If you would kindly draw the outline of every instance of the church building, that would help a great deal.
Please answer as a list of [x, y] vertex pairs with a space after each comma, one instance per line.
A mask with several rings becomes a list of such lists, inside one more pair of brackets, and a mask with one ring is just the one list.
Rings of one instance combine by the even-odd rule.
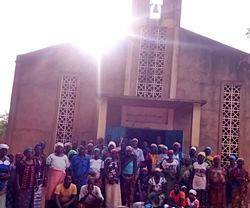
[[[137, 20], [132, 26], [133, 35], [125, 38], [103, 54], [99, 64], [95, 58], [70, 44], [64, 44], [50, 47], [17, 56], [7, 136], [7, 141], [13, 152], [22, 151], [25, 147], [33, 145], [42, 140], [46, 140], [48, 151], [52, 151], [55, 142], [77, 142], [103, 137], [106, 141], [118, 139], [122, 137], [132, 138], [136, 137], [141, 141], [145, 140], [154, 144], [159, 136], [163, 142], [170, 147], [174, 141], [179, 141], [182, 145], [183, 150], [186, 154], [191, 145], [197, 146], [200, 151], [206, 146], [211, 146], [214, 154], [221, 154], [224, 164], [230, 154], [235, 154], [245, 158], [249, 155], [250, 133], [250, 56], [246, 53], [187, 30], [180, 27], [181, 7], [181, 0], [132, 0], [132, 12]], [[250, 160], [246, 160], [246, 165], [250, 168]]]

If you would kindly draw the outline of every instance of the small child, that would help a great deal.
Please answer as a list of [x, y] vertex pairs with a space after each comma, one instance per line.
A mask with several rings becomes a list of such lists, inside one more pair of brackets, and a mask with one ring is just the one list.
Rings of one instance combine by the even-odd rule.
[[196, 198], [197, 192], [193, 189], [192, 188], [189, 192], [189, 195], [186, 200], [187, 206], [187, 208], [198, 208], [200, 207], [199, 202], [200, 201]]

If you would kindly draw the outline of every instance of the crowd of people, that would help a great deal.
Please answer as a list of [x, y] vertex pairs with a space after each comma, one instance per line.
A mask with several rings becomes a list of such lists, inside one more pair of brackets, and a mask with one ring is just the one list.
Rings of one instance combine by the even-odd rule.
[[8, 152], [9, 147], [5, 144], [0, 144], [0, 208], [38, 208], [42, 207], [51, 208], [92, 208], [105, 207], [109, 208], [128, 207], [182, 207], [193, 208], [206, 207], [219, 208], [230, 207], [234, 208], [247, 207], [247, 188], [249, 180], [248, 172], [244, 167], [244, 158], [238, 158], [234, 155], [230, 155], [226, 166], [222, 168], [220, 155], [212, 156], [212, 149], [207, 147], [201, 152], [197, 152], [197, 147], [191, 147], [187, 155], [182, 153], [180, 144], [176, 141], [170, 148], [163, 144], [148, 144], [135, 138], [131, 140], [121, 138], [118, 142], [110, 141], [106, 147], [103, 137], [95, 141], [82, 142], [78, 144], [56, 142], [53, 153], [45, 156], [45, 143], [41, 142], [33, 147], [26, 148], [23, 153], [19, 153], [14, 156]]

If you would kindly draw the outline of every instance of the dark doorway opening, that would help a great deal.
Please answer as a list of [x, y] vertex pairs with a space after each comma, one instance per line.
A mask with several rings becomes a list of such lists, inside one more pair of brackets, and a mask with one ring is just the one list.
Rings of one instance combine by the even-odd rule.
[[183, 132], [182, 130], [161, 130], [147, 129], [133, 128], [129, 128], [118, 126], [120, 127], [109, 127], [107, 128], [106, 137], [107, 142], [111, 140], [115, 141], [122, 137], [125, 138], [125, 137], [129, 139], [138, 138], [140, 142], [140, 145], [143, 141], [147, 141], [149, 145], [153, 143], [157, 143], [157, 137], [161, 137], [161, 143], [165, 144], [166, 145], [171, 149], [174, 142], [179, 142], [182, 147], [184, 137]]

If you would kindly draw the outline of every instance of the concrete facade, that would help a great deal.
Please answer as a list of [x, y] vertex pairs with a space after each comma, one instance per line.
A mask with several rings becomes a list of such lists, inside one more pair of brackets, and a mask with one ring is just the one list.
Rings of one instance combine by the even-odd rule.
[[[143, 109], [147, 108], [151, 109], [151, 114], [143, 110], [144, 114], [134, 115], [133, 119], [140, 119], [124, 127], [131, 128], [138, 126], [142, 129], [162, 130], [166, 131], [179, 130], [183, 131], [184, 137], [183, 142], [184, 152], [191, 144], [198, 145], [201, 149], [206, 146], [213, 147], [215, 155], [221, 151], [222, 123], [222, 87], [224, 83], [236, 83], [241, 85], [240, 124], [239, 156], [248, 157], [247, 147], [250, 143], [248, 136], [250, 132], [250, 72], [248, 67], [242, 67], [242, 63], [249, 63], [248, 54], [229, 47], [184, 29], [180, 27], [181, 1], [174, 1], [170, 0], [164, 1], [162, 8], [162, 19], [155, 21], [148, 19], [148, 0], [138, 0], [134, 2], [133, 12], [140, 19], [133, 26], [134, 33], [137, 38], [126, 38], [103, 55], [100, 66], [100, 74], [98, 74], [98, 64], [94, 58], [69, 44], [55, 46], [18, 56], [16, 62], [15, 78], [13, 88], [7, 140], [14, 152], [22, 151], [24, 147], [30, 146], [44, 139], [47, 143], [50, 151], [56, 139], [57, 117], [58, 118], [61, 83], [61, 77], [66, 74], [74, 74], [77, 78], [77, 90], [73, 124], [73, 131], [72, 141], [94, 139], [98, 136], [105, 136], [108, 127], [121, 127], [124, 114], [123, 107], [128, 106]], [[150, 99], [137, 96], [136, 91], [138, 76], [138, 62], [140, 51], [140, 30], [142, 26], [167, 27], [167, 38], [163, 79], [162, 97], [158, 99]], [[166, 109], [166, 122], [162, 116], [154, 117], [154, 108], [156, 108], [155, 115], [162, 109]], [[142, 116], [153, 118], [151, 124], [141, 121]], [[248, 167], [250, 167], [250, 161], [246, 160]]]

